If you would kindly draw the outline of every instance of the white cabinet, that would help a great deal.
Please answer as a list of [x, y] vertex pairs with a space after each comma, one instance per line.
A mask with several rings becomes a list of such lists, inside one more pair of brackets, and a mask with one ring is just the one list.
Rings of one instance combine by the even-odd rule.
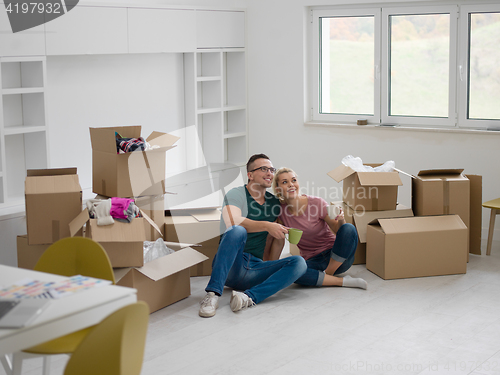
[[15, 204], [22, 201], [24, 197], [24, 183], [27, 169], [47, 168], [48, 153], [47, 140], [47, 116], [45, 99], [46, 85], [46, 62], [45, 57], [8, 57], [0, 59], [0, 92], [2, 100], [0, 107], [0, 150], [1, 166], [0, 203]]
[[52, 55], [104, 54], [113, 54], [128, 53], [128, 41], [127, 8], [111, 7], [95, 7], [77, 6], [63, 16], [49, 22], [45, 24], [46, 32], [46, 55]]
[[245, 13], [242, 11], [226, 11], [196, 10], [197, 41], [197, 48], [224, 48], [245, 47]]
[[151, 53], [174, 52], [193, 52], [196, 48], [196, 19], [194, 10], [147, 9], [133, 8], [128, 8], [128, 25], [129, 53]]
[[211, 49], [209, 50], [200, 50], [196, 53], [195, 66], [196, 75], [195, 82], [195, 103], [196, 123], [205, 159], [209, 163], [229, 163], [237, 165], [242, 165], [246, 163], [247, 155], [247, 118], [246, 95], [246, 61], [244, 49]]
[[0, 56], [18, 56], [41, 55], [45, 55], [45, 45], [44, 24], [21, 32], [13, 33], [9, 21], [7, 13], [1, 4], [0, 7]]

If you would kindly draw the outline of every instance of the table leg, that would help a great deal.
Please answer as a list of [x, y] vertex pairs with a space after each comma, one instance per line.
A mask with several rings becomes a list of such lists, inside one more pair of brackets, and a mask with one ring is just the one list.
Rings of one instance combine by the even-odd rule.
[[491, 249], [492, 245], [493, 235], [497, 210], [492, 208], [491, 211], [490, 222], [488, 236], [487, 246], [487, 250], [486, 255], [490, 255], [491, 253]]

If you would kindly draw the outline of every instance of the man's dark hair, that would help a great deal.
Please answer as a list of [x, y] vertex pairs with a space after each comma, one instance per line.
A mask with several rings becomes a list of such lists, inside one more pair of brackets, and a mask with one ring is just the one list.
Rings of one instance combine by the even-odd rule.
[[252, 169], [252, 165], [256, 160], [261, 159], [265, 159], [270, 160], [270, 158], [266, 155], [262, 153], [260, 154], [255, 154], [250, 157], [246, 165], [247, 172], [248, 172]]

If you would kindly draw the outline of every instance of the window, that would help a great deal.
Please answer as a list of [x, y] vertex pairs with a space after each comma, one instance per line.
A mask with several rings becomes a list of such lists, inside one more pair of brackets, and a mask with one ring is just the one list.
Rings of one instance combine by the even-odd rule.
[[311, 115], [313, 121], [344, 123], [354, 123], [361, 118], [366, 118], [370, 124], [384, 123], [411, 126], [479, 128], [500, 127], [500, 55], [497, 45], [500, 40], [500, 5], [450, 5], [418, 7], [405, 5], [397, 7], [342, 9], [313, 9], [312, 14], [312, 33], [313, 37]]

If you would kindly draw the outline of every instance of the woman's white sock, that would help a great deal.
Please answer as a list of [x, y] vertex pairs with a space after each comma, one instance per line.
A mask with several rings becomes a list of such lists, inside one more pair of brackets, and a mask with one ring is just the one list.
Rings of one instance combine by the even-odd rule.
[[360, 278], [354, 278], [348, 275], [346, 275], [343, 279], [343, 287], [351, 287], [356, 288], [367, 289], [367, 283], [364, 279]]

